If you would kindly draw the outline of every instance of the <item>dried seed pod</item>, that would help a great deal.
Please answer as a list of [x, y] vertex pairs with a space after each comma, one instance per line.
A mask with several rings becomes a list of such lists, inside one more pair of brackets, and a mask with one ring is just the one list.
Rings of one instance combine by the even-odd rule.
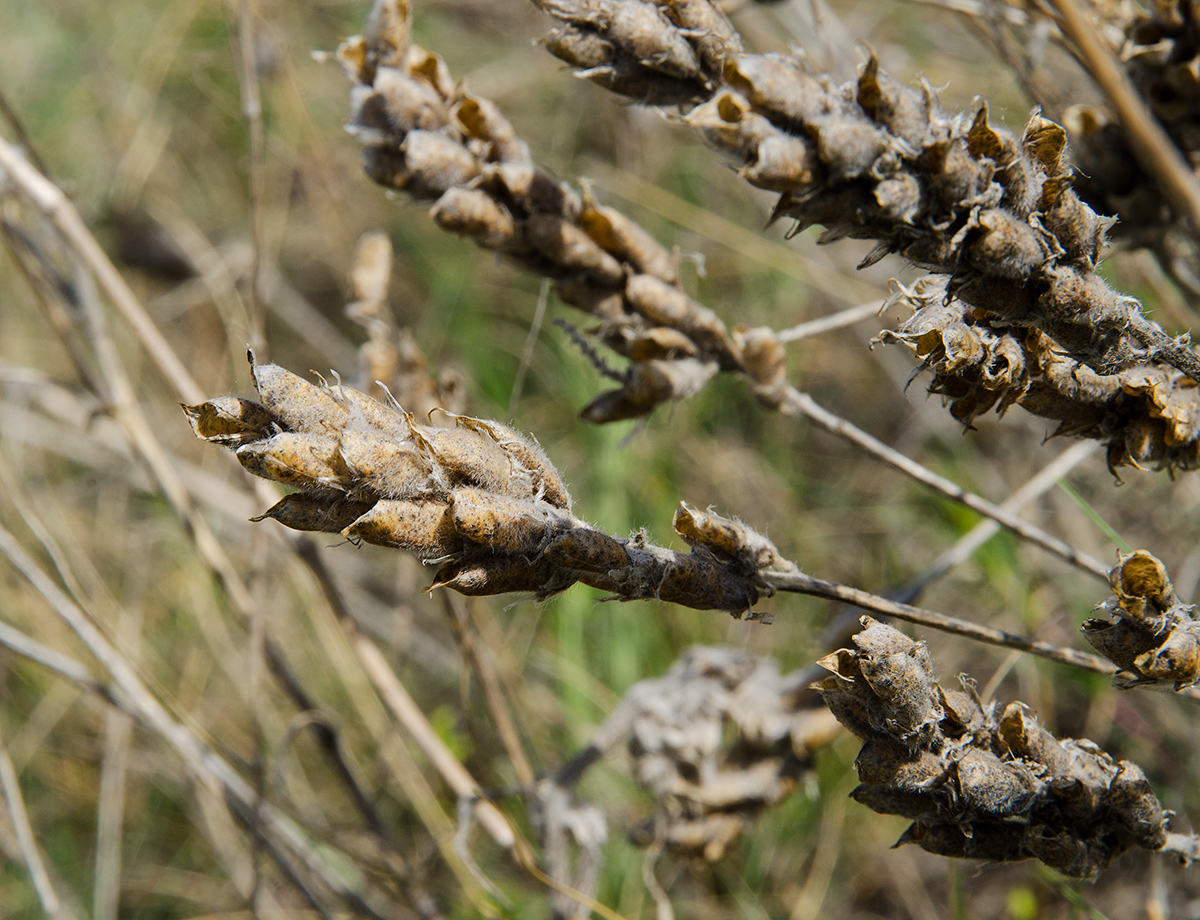
[[337, 441], [330, 437], [297, 432], [283, 432], [267, 439], [242, 445], [234, 452], [239, 461], [246, 470], [258, 476], [303, 489], [344, 491], [348, 482], [348, 473], [338, 454]]
[[758, 599], [758, 591], [748, 578], [738, 575], [711, 559], [693, 555], [679, 557], [668, 566], [656, 588], [654, 596], [663, 601], [677, 603], [696, 609], [716, 609], [725, 610], [739, 618], [750, 610]]
[[435, 477], [443, 479], [439, 484], [448, 489], [457, 485], [473, 485], [499, 494], [526, 496], [531, 494], [530, 483], [515, 472], [510, 456], [491, 438], [465, 428], [452, 429], [415, 425], [411, 427], [413, 441], [431, 462]]
[[367, 495], [395, 499], [410, 499], [432, 495], [444, 490], [437, 485], [432, 466], [428, 459], [419, 454], [411, 442], [396, 442], [370, 433], [348, 430], [341, 433], [337, 443], [338, 453], [353, 482], [352, 489], [356, 495]]
[[447, 587], [468, 596], [483, 596], [519, 592], [533, 592], [539, 600], [543, 600], [571, 586], [576, 579], [544, 558], [531, 562], [520, 556], [482, 554], [469, 556], [444, 564], [437, 572], [432, 583], [426, 590], [442, 587]]
[[630, 560], [621, 541], [600, 532], [586, 528], [572, 529], [557, 537], [546, 547], [545, 556], [559, 566], [584, 572], [609, 574], [629, 566]]
[[389, 67], [383, 67], [378, 70], [373, 84], [374, 98], [371, 103], [364, 103], [364, 108], [378, 103], [386, 117], [387, 126], [397, 140], [403, 140], [408, 133], [415, 129], [430, 131], [436, 130], [448, 124], [451, 118], [448, 107], [440, 96], [431, 86], [415, 80], [399, 70]]
[[[811, 144], [802, 138], [778, 132], [765, 136], [753, 147], [747, 163], [738, 170], [739, 175], [755, 187], [770, 191], [784, 192], [797, 187], [814, 185], [823, 171], [822, 164]], [[915, 203], [911, 209], [914, 214], [917, 208]], [[877, 187], [876, 193], [877, 199], [881, 193]]]
[[407, 134], [403, 146], [404, 174], [391, 183], [419, 199], [436, 199], [451, 188], [465, 185], [479, 175], [481, 167], [477, 159], [451, 136], [440, 131], [413, 130]]
[[722, 561], [730, 563], [737, 572], [750, 575], [768, 571], [795, 571], [794, 564], [784, 559], [772, 542], [741, 522], [725, 518], [711, 511], [703, 512], [681, 501], [674, 515], [673, 525], [676, 532], [691, 546], [701, 546]]
[[362, 234], [357, 243], [350, 278], [353, 300], [346, 308], [346, 314], [362, 324], [366, 324], [373, 320], [385, 322], [388, 290], [392, 271], [393, 251], [390, 239], [386, 233], [376, 230]]
[[450, 503], [455, 529], [463, 538], [487, 547], [492, 551], [513, 554], [539, 554], [552, 538], [569, 525], [569, 518], [544, 504], [495, 494], [476, 489], [461, 488], [451, 492]]
[[624, 269], [620, 263], [602, 248], [583, 230], [574, 224], [557, 215], [548, 213], [534, 213], [529, 219], [525, 228], [529, 241], [548, 258], [559, 271], [584, 273], [603, 285], [614, 286], [621, 284], [624, 279]]
[[1035, 230], [1028, 224], [1010, 213], [1000, 209], [993, 209], [981, 213], [976, 220], [982, 234], [967, 246], [967, 253], [973, 264], [988, 275], [1023, 281], [1029, 278], [1045, 262], [1046, 252]]
[[[1091, 742], [1054, 739], [1019, 702], [1008, 705], [998, 722], [980, 708], [971, 693], [955, 694], [936, 687], [944, 714], [936, 723], [926, 718], [926, 730], [914, 734], [913, 689], [923, 687], [906, 660], [918, 645], [891, 627], [863, 618], [865, 630], [854, 637], [855, 651], [845, 649], [818, 662], [834, 674], [816, 685], [836, 718], [866, 741], [856, 764], [864, 782], [852, 796], [875, 810], [916, 819], [898, 843], [916, 843], [930, 852], [953, 857], [1011, 861], [1035, 857], [1072, 876], [1092, 877], [1131, 845], [1157, 850], [1166, 844], [1165, 813], [1141, 771], [1133, 765], [1115, 761]], [[930, 674], [932, 662], [924, 661], [917, 669]]]
[[613, 209], [600, 206], [596, 203], [589, 190], [585, 188], [583, 198], [583, 207], [579, 219], [579, 225], [593, 241], [621, 261], [629, 264], [638, 272], [651, 275], [670, 285], [678, 282], [678, 259], [670, 253], [649, 233], [627, 217]]
[[459, 427], [484, 434], [492, 439], [509, 457], [518, 476], [514, 476], [511, 481], [513, 487], [508, 490], [500, 490], [516, 496], [526, 496], [528, 491], [520, 480], [524, 476], [532, 486], [532, 497], [568, 511], [571, 507], [571, 498], [558, 472], [536, 440], [498, 422], [447, 413], [453, 417]]
[[659, 360], [644, 361], [631, 366], [626, 384], [620, 389], [602, 394], [580, 411], [580, 417], [589, 422], [602, 423], [645, 416], [662, 403], [686, 398], [699, 390], [718, 370], [717, 363], [690, 359], [678, 359], [670, 361]]
[[434, 204], [430, 213], [434, 221], [444, 230], [470, 237], [485, 248], [500, 248], [512, 242], [516, 235], [515, 222], [507, 209], [484, 191], [474, 188], [469, 189], [456, 187], [448, 190]]
[[741, 38], [719, 6], [704, 0], [666, 0], [664, 5], [671, 17], [681, 28], [686, 36], [692, 39], [704, 68], [711, 73], [719, 75], [726, 59], [742, 52]]
[[958, 806], [966, 812], [987, 817], [1012, 818], [1026, 815], [1038, 798], [1039, 790], [1029, 772], [1018, 764], [1002, 762], [993, 752], [972, 747], [953, 763], [951, 776], [957, 786]]
[[437, 501], [412, 501], [383, 499], [341, 530], [347, 538], [359, 539], [371, 544], [401, 548], [414, 554], [426, 561], [443, 559], [461, 551], [463, 544], [456, 532], [446, 503]]
[[638, 363], [653, 360], [678, 358], [683, 356], [694, 357], [699, 354], [699, 349], [685, 334], [669, 327], [658, 326], [634, 334], [628, 344], [628, 355], [631, 360]]
[[255, 384], [263, 404], [279, 424], [286, 429], [323, 435], [335, 432], [344, 427], [349, 413], [323, 389], [275, 364], [257, 364], [251, 350], [248, 354]]
[[272, 518], [292, 530], [329, 533], [340, 533], [362, 515], [372, 509], [373, 500], [356, 500], [338, 496], [332, 498], [295, 493], [286, 496], [261, 515], [250, 519], [253, 523]]
[[679, 78], [692, 78], [700, 75], [700, 64], [692, 47], [672, 26], [655, 5], [641, 0], [538, 0], [535, 5], [561, 20], [594, 30], [617, 47], [656, 71]]
[[363, 40], [368, 50], [373, 71], [375, 66], [390, 66], [401, 60], [410, 40], [411, 22], [411, 9], [407, 0], [376, 0], [371, 9], [364, 27]]
[[494, 103], [481, 97], [465, 96], [454, 106], [453, 115], [468, 136], [485, 143], [487, 148], [483, 158], [488, 161], [513, 161], [530, 162], [529, 146], [518, 137], [512, 126]]
[[574, 67], [585, 71], [611, 64], [617, 58], [617, 52], [613, 45], [596, 33], [573, 26], [568, 26], [552, 30], [539, 40], [550, 53]]
[[406, 73], [432, 87], [442, 99], [449, 100], [456, 94], [457, 87], [444, 60], [438, 55], [416, 45], [410, 45], [404, 56], [403, 68]]
[[694, 301], [678, 288], [647, 274], [635, 274], [628, 278], [625, 288], [626, 299], [631, 306], [653, 323], [678, 329], [704, 349], [721, 354], [731, 354], [733, 346], [725, 325], [714, 312]]
[[747, 98], [754, 107], [777, 118], [784, 127], [806, 125], [815, 118], [833, 113], [842, 107], [836, 92], [829, 83], [806, 73], [795, 59], [776, 54], [745, 54], [728, 61], [724, 69], [725, 82]]
[[933, 673], [933, 663], [925, 644], [909, 639], [894, 629], [864, 616], [860, 620], [865, 630], [855, 635], [854, 641], [859, 650], [858, 665], [870, 689], [884, 702], [886, 709], [881, 728], [885, 728], [913, 749], [933, 736], [944, 713]]
[[274, 418], [265, 407], [252, 401], [234, 397], [219, 397], [194, 406], [180, 404], [197, 438], [228, 446], [232, 446], [269, 437], [275, 429]]
[[733, 340], [743, 368], [752, 383], [754, 396], [765, 405], [776, 407], [786, 398], [788, 391], [786, 350], [774, 331], [768, 327], [747, 328], [738, 326], [733, 332]]
[[339, 385], [329, 388], [328, 392], [346, 409], [348, 415], [344, 429], [360, 432], [372, 432], [399, 442], [411, 441], [412, 429], [411, 416], [384, 404], [362, 392], [351, 387]]

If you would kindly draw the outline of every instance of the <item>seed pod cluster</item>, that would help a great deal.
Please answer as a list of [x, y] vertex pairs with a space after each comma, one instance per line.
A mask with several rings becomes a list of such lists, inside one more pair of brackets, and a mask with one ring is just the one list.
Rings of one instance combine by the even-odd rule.
[[[878, 245], [868, 262], [894, 251], [933, 271], [953, 275], [952, 293], [997, 322], [1041, 330], [1075, 359], [1104, 374], [1167, 356], [1164, 332], [1140, 314], [1137, 303], [1110, 290], [1094, 272], [1111, 220], [1098, 215], [1074, 193], [1064, 128], [1034, 113], [1020, 138], [990, 124], [985, 106], [963, 117], [945, 114], [929, 86], [907, 87], [888, 77], [872, 54], [855, 82], [842, 86], [810, 70], [798, 56], [742, 54], [731, 40], [718, 75], [705, 75], [713, 87], [681, 119], [730, 156], [749, 183], [781, 194], [774, 216], [793, 219], [799, 229], [822, 224], [825, 242], [843, 237], [875, 240]], [[611, 14], [587, 17], [587, 28], [618, 57], [640, 57], [648, 45], [630, 40]], [[701, 37], [662, 15], [654, 18], [660, 46], [683, 40], [696, 46]], [[565, 4], [542, 2], [544, 11], [578, 28], [582, 16]], [[645, 9], [645, 0], [606, 0], [605, 9]]]
[[1184, 374], [1164, 365], [1135, 366], [1115, 375], [1101, 375], [1066, 356], [1047, 335], [1036, 330], [1005, 327], [985, 319], [965, 303], [946, 297], [944, 282], [924, 278], [911, 288], [904, 288], [897, 299], [917, 310], [894, 331], [881, 332], [880, 341], [907, 345], [933, 375], [929, 390], [946, 398], [953, 416], [967, 426], [992, 409], [1001, 414], [1014, 404], [1058, 424], [1053, 434], [1094, 439], [1106, 444], [1108, 465], [1114, 473], [1123, 466], [1189, 471], [1200, 467], [1200, 388]]
[[805, 689], [811, 673], [781, 675], [773, 661], [742, 649], [697, 647], [687, 651], [664, 676], [635, 683], [596, 734], [591, 745], [602, 753], [624, 741], [632, 758], [632, 775], [655, 800], [655, 813], [630, 830], [630, 838], [639, 845], [659, 844], [680, 855], [701, 856], [709, 861], [720, 860], [760, 813], [788, 796], [811, 769], [812, 754], [838, 733], [838, 725]]
[[232, 448], [246, 471], [297, 489], [254, 520], [272, 519], [292, 529], [336, 533], [358, 541], [402, 549], [439, 566], [431, 587], [448, 587], [470, 596], [522, 592], [545, 598], [579, 582], [610, 592], [617, 600], [655, 599], [700, 609], [723, 609], [739, 617], [749, 612], [764, 590], [763, 574], [793, 570], [771, 542], [742, 523], [681, 505], [675, 528], [693, 547], [686, 554], [650, 544], [643, 534], [619, 540], [591, 528], [573, 516], [568, 489], [542, 449], [529, 438], [496, 421], [442, 413], [454, 427], [423, 426], [410, 414], [344, 385], [313, 384], [277, 365], [257, 363], [249, 356], [260, 402], [224, 397], [184, 409], [198, 438]]
[[[747, 182], [780, 194], [774, 217], [794, 219], [797, 228], [824, 225], [823, 243], [847, 236], [877, 241], [864, 265], [893, 252], [950, 279], [941, 294], [973, 319], [948, 332], [947, 357], [933, 388], [952, 398], [956, 415], [966, 423], [982, 412], [1019, 403], [1061, 423], [1060, 432], [1105, 439], [1113, 467], [1128, 464], [1186, 470], [1197, 463], [1197, 439], [1177, 437], [1200, 417], [1200, 402], [1193, 386], [1200, 363], [1186, 340], [1173, 340], [1141, 314], [1138, 303], [1111, 290], [1094, 271], [1112, 221], [1093, 210], [1074, 191], [1076, 176], [1067, 157], [1065, 129], [1034, 112], [1020, 137], [990, 124], [986, 105], [959, 117], [945, 113], [928, 84], [909, 88], [891, 79], [870, 56], [856, 81], [840, 87], [796, 56], [745, 54], [729, 40], [720, 70], [703, 72], [712, 89], [680, 118], [731, 158]], [[1193, 32], [1191, 6], [1165, 3], [1130, 33], [1176, 42], [1177, 80], [1195, 80], [1194, 54], [1183, 47]], [[637, 57], [641, 44], [630, 42], [608, 15], [585, 17], [590, 46], [607, 48], [605, 61]], [[700, 49], [700, 35], [673, 23], [669, 14], [657, 18], [661, 44], [681, 37]], [[545, 11], [578, 29], [585, 18], [556, 4], [542, 4]], [[1082, 407], [1069, 393], [1071, 378], [1087, 379]], [[1028, 361], [1025, 339], [1034, 341], [1041, 360]], [[935, 319], [913, 318], [927, 338]], [[907, 304], [918, 312], [932, 303], [919, 296]], [[1098, 389], [1117, 405], [1095, 406]], [[573, 62], [583, 77], [598, 63]], [[761, 399], [772, 405], [772, 390], [755, 388]], [[1034, 366], [1053, 366], [1054, 373], [1038, 374]], [[910, 329], [889, 340], [905, 341]]]
[[[1106, 18], [1111, 45], [1118, 50], [1127, 74], [1164, 130], [1194, 169], [1200, 164], [1200, 29], [1194, 4], [1185, 0], [1166, 0], [1150, 4], [1112, 4], [1097, 9]], [[1113, 232], [1116, 239], [1131, 245], [1149, 247], [1158, 254], [1170, 271], [1173, 258], [1185, 258], [1193, 275], [1197, 269], [1194, 245], [1186, 244], [1190, 233], [1162, 194], [1154, 176], [1148, 174], [1139, 163], [1120, 123], [1107, 106], [1077, 105], [1066, 109], [1063, 121], [1070, 132], [1080, 168], [1076, 185], [1081, 198], [1101, 213], [1117, 215], [1120, 219]], [[1181, 282], [1186, 272], [1172, 272]]]
[[839, 721], [865, 742], [855, 763], [861, 782], [851, 796], [877, 812], [905, 816], [913, 822], [896, 844], [914, 843], [939, 855], [1001, 862], [1035, 858], [1071, 877], [1094, 878], [1112, 859], [1134, 846], [1157, 851], [1167, 845], [1166, 813], [1141, 769], [1129, 762], [1115, 760], [1090, 741], [1054, 738], [1022, 703], [1012, 702], [998, 714], [994, 704], [983, 704], [967, 681], [961, 691], [943, 689], [935, 680], [932, 661], [923, 643], [915, 642], [893, 628], [863, 616], [863, 631], [854, 636], [854, 648], [841, 650], [817, 662], [833, 674], [815, 685]]
[[[601, 319], [600, 340], [631, 361], [618, 390], [603, 394], [581, 411], [585, 419], [599, 423], [646, 415], [659, 405], [691, 396], [719, 370], [743, 372], [762, 401], [779, 403], [783, 348], [768, 330], [757, 330], [748, 342], [730, 333], [721, 320], [679, 288], [678, 258], [633, 221], [598, 202], [586, 188], [577, 193], [531, 161], [529, 150], [494, 103], [455, 86], [442, 60], [410, 42], [408, 6], [401, 0], [377, 0], [365, 34], [345, 41], [338, 55], [353, 86], [349, 130], [363, 145], [365, 170], [374, 181], [419, 200], [432, 200], [431, 217], [440, 226], [555, 281], [560, 299]], [[723, 13], [702, 0], [674, 0], [666, 4], [604, 0], [546, 0], [548, 10], [568, 24], [547, 45], [587, 66], [589, 78], [628, 86], [666, 81], [670, 89], [646, 94], [649, 101], [662, 102], [685, 87], [679, 102], [705, 92], [729, 54], [741, 49]], [[596, 29], [617, 33], [628, 50], [617, 55]], [[685, 27], [691, 39], [675, 33]]]
[[1120, 687], [1169, 683], [1177, 690], [1194, 685], [1200, 677], [1200, 623], [1195, 619], [1196, 607], [1181, 602], [1161, 561], [1146, 551], [1140, 550], [1123, 556], [1110, 573], [1113, 597], [1096, 608], [1110, 618], [1091, 617], [1082, 624], [1082, 632], [1089, 643], [1122, 669], [1115, 679]]

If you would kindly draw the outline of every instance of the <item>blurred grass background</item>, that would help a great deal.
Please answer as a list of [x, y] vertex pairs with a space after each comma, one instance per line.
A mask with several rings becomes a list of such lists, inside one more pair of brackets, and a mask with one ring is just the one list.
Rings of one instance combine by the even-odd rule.
[[[248, 133], [238, 76], [238, 5], [205, 0], [20, 1], [0, 6], [0, 88], [51, 174], [70, 195], [207, 392], [251, 395], [247, 363], [252, 205]], [[252, 634], [234, 617], [181, 527], [78, 375], [12, 260], [0, 261], [0, 520], [49, 565], [191, 727], [346, 853], [365, 851], [347, 821], [348, 805], [286, 698], [259, 673]], [[358, 331], [342, 317], [353, 250], [360, 233], [383, 227], [396, 245], [391, 304], [433, 366], [462, 373], [470, 415], [506, 418], [540, 284], [465, 242], [438, 233], [420, 206], [390, 200], [360, 174], [357, 144], [342, 131], [348, 90], [339, 69], [310, 55], [361, 29], [365, 2], [253, 3], [265, 136], [261, 209], [269, 358], [298, 372], [333, 368], [352, 380]], [[765, 414], [737, 382], [723, 380], [643, 425], [584, 426], [574, 415], [605, 384], [559, 328], [541, 329], [511, 422], [538, 437], [571, 486], [577, 514], [616, 535], [644, 527], [664, 542], [679, 499], [744, 518], [812, 574], [881, 592], [915, 576], [976, 519], [804, 423]], [[865, 244], [816, 248], [814, 232], [785, 242], [780, 228], [761, 233], [768, 207], [710, 152], [657, 114], [617, 104], [530, 45], [546, 24], [524, 3], [457, 0], [416, 4], [416, 41], [444, 56], [456, 78], [500, 105], [544, 165], [571, 182], [587, 177], [603, 202], [621, 208], [688, 255], [687, 286], [728, 321], [783, 327], [883, 296], [889, 276], [917, 277], [897, 262], [854, 273]], [[136, 919], [268, 915], [255, 874], [279, 884], [242, 829], [223, 822], [159, 738], [125, 726], [98, 701], [13, 654], [0, 651], [0, 730], [54, 880], [74, 915]], [[1154, 885], [1168, 891], [1174, 917], [1200, 917], [1196, 873], [1128, 853], [1095, 886], [1064, 881], [1031, 865], [981, 869], [890, 846], [906, 824], [850, 803], [856, 745], [847, 735], [822, 754], [812, 779], [716, 866], [664, 858], [656, 870], [680, 917], [1010, 917], [1143, 916]], [[470, 600], [471, 618], [497, 663], [535, 770], [553, 770], [579, 749], [631, 683], [660, 674], [691, 643], [733, 643], [773, 656], [785, 670], [811, 663], [834, 610], [813, 598], [775, 597], [771, 627], [652, 603], [607, 604], [579, 586], [545, 605]], [[120, 323], [113, 328], [142, 405], [226, 548], [244, 569], [266, 624], [345, 743], [417, 876], [453, 917], [475, 915], [422, 824], [388, 746], [404, 743], [384, 719], [311, 580], [272, 538], [234, 460], [194, 440], [171, 391]], [[1031, 416], [984, 419], [967, 435], [913, 382], [907, 353], [867, 347], [877, 321], [792, 345], [791, 378], [829, 407], [964, 486], [998, 501], [1064, 448]], [[485, 787], [503, 789], [517, 781], [439, 598], [420, 593], [429, 573], [396, 553], [329, 540], [322, 550], [356, 612], [444, 738]], [[1035, 708], [1059, 735], [1086, 737], [1140, 763], [1182, 821], [1200, 811], [1194, 710], [1165, 696], [1119, 694], [1095, 677], [938, 635], [924, 635], [949, 682], [962, 670]], [[1078, 647], [1077, 627], [1105, 588], [1002, 534], [923, 598], [928, 607]], [[1029, 110], [1006, 67], [986, 57], [971, 30], [950, 13], [896, 2], [836, 5], [847, 34], [870, 42], [897, 77], [926, 75], [952, 110], [983, 92], [1013, 128]], [[1194, 479], [1128, 471], [1119, 488], [1098, 457], [1070, 476], [1071, 489], [1124, 540], [1160, 555], [1188, 598], [1200, 579], [1200, 491]], [[651, 807], [616, 759], [592, 771], [581, 791], [607, 813], [611, 833], [599, 899], [630, 919], [654, 913], [641, 879], [642, 854], [622, 836]], [[0, 566], [2, 618], [51, 646], [89, 659], [18, 576]], [[1105, 560], [1116, 552], [1107, 535], [1068, 494], [1052, 492], [1028, 516]], [[0, 916], [42, 916], [7, 815], [0, 816]], [[476, 859], [512, 902], [509, 916], [546, 916], [546, 891], [476, 840]], [[753, 45], [776, 50], [812, 37], [788, 32], [792, 0], [777, 8], [745, 7], [735, 19]], [[1163, 284], [1143, 260], [1112, 260], [1113, 277], [1156, 310]], [[115, 897], [96, 858], [121, 841]], [[426, 768], [442, 809], [453, 819], [454, 801]], [[528, 826], [519, 798], [500, 801], [517, 825]], [[9, 220], [28, 216], [5, 195]], [[553, 302], [550, 316], [580, 318]]]

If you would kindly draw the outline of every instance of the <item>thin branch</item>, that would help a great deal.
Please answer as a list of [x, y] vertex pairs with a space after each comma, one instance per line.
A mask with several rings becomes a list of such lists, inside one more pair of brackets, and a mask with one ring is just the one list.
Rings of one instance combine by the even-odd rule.
[[801, 415], [825, 430], [857, 446], [870, 455], [955, 501], [1001, 524], [1022, 538], [1056, 555], [1080, 569], [1106, 580], [1109, 568], [1090, 555], [1048, 534], [1040, 528], [1018, 517], [1013, 513], [970, 492], [888, 446], [846, 420], [822, 407], [807, 394], [790, 387], [780, 409], [787, 414]]
[[[1054, 661], [1109, 676], [1115, 674], [1117, 669], [1109, 662], [1099, 657], [1043, 641], [905, 604], [853, 587], [823, 580], [801, 573], [778, 574], [766, 573], [762, 579], [776, 590], [798, 593], [840, 601], [895, 618], [993, 645], [1020, 650]], [[1199, 702], [1200, 695], [1184, 694]]]
[[780, 330], [777, 335], [779, 341], [786, 344], [830, 331], [854, 325], [872, 317], [878, 317], [886, 305], [886, 302], [875, 301], [862, 304], [844, 309], [823, 317]]

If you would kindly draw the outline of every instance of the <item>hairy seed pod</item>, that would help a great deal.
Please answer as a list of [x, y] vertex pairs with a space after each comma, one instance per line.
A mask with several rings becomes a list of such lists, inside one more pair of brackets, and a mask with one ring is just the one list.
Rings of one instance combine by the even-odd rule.
[[351, 387], [339, 385], [330, 388], [329, 393], [347, 410], [348, 418], [345, 425], [345, 429], [360, 432], [371, 432], [398, 442], [411, 441], [411, 417], [384, 404], [364, 393]]
[[832, 87], [805, 72], [794, 59], [776, 54], [744, 54], [726, 62], [724, 70], [725, 83], [746, 97], [755, 108], [781, 120], [784, 127], [801, 128], [816, 118], [830, 114], [841, 109], [840, 101]]
[[485, 143], [487, 147], [484, 159], [488, 161], [530, 161], [528, 145], [518, 137], [512, 126], [494, 103], [481, 97], [465, 96], [454, 107], [453, 116], [469, 137]]
[[781, 404], [788, 394], [789, 386], [787, 376], [787, 352], [773, 329], [766, 327], [746, 328], [736, 327], [733, 332], [733, 343], [739, 355], [740, 362], [752, 384], [755, 397], [765, 405], [775, 407]]
[[444, 230], [469, 237], [485, 248], [500, 248], [512, 242], [516, 235], [515, 223], [512, 216], [506, 208], [481, 189], [456, 187], [448, 190], [434, 204], [430, 213], [434, 221]]
[[778, 132], [762, 138], [751, 150], [748, 163], [738, 170], [739, 175], [755, 187], [770, 191], [782, 192], [815, 184], [822, 170], [822, 165], [812, 145], [802, 138]]
[[252, 351], [248, 355], [255, 384], [264, 406], [282, 427], [295, 431], [326, 435], [344, 428], [348, 415], [347, 411], [323, 389], [275, 364], [257, 364]]
[[652, 360], [677, 358], [682, 356], [693, 357], [699, 354], [699, 349], [688, 336], [677, 330], [668, 327], [658, 326], [635, 334], [628, 346], [628, 355], [631, 360], [638, 363]]
[[403, 70], [412, 77], [432, 87], [443, 100], [450, 100], [457, 93], [457, 87], [446, 63], [440, 56], [417, 45], [410, 45], [404, 55]]
[[720, 7], [705, 0], [667, 0], [663, 5], [673, 20], [694, 43], [702, 64], [707, 71], [719, 76], [726, 60], [743, 51], [740, 37]]
[[[507, 426], [495, 421], [455, 415], [456, 424], [462, 428], [487, 435], [508, 455], [514, 470], [521, 475], [512, 477], [509, 489], [498, 490], [519, 497], [531, 497], [567, 511], [571, 509], [571, 498], [558, 472], [538, 443], [534, 440]], [[527, 496], [527, 491], [521, 481], [521, 477], [527, 477], [532, 486], [532, 495]]]
[[696, 392], [717, 372], [718, 366], [715, 362], [706, 362], [687, 358], [672, 360], [651, 360], [638, 363], [630, 367], [628, 380], [623, 388], [599, 395], [580, 411], [580, 418], [593, 423], [603, 423], [647, 415], [662, 403], [686, 398]]
[[432, 131], [445, 126], [450, 122], [450, 112], [444, 101], [431, 86], [415, 80], [398, 70], [389, 67], [379, 68], [373, 85], [376, 97], [382, 105], [389, 128], [400, 141], [413, 129]]
[[338, 455], [337, 441], [331, 437], [295, 432], [284, 432], [267, 439], [243, 445], [236, 450], [235, 455], [246, 470], [258, 476], [303, 489], [344, 491], [347, 483], [347, 472]]
[[611, 43], [595, 33], [569, 25], [564, 27], [553, 29], [539, 40], [551, 54], [575, 68], [582, 70], [589, 70], [611, 64], [617, 56], [616, 50]]
[[703, 349], [728, 353], [732, 351], [732, 343], [724, 324], [713, 311], [699, 304], [677, 288], [649, 275], [636, 274], [629, 277], [625, 290], [627, 301], [640, 313], [652, 322], [660, 325], [678, 329], [694, 341]]
[[510, 457], [494, 440], [464, 428], [452, 429], [413, 425], [413, 439], [419, 449], [433, 464], [434, 473], [447, 480], [440, 484], [448, 488], [457, 485], [471, 485], [502, 494], [516, 493], [526, 495], [530, 493], [528, 482], [515, 475]]
[[263, 406], [252, 401], [234, 397], [219, 397], [194, 406], [180, 404], [197, 438], [228, 446], [232, 446], [269, 437], [275, 428], [272, 414]]
[[616, 210], [598, 205], [586, 188], [578, 224], [593, 241], [620, 260], [633, 266], [636, 271], [653, 276], [669, 284], [676, 284], [679, 274], [678, 260], [649, 233], [627, 217]]
[[435, 483], [431, 464], [417, 452], [412, 442], [397, 442], [369, 433], [357, 431], [344, 431], [338, 440], [337, 448], [342, 462], [352, 477], [354, 493], [394, 499], [410, 499], [435, 494], [439, 489]]
[[952, 780], [956, 782], [960, 808], [986, 817], [1011, 818], [1025, 815], [1037, 799], [1038, 792], [1028, 771], [1016, 764], [1002, 762], [994, 753], [974, 747], [953, 763]]
[[660, 582], [656, 585], [655, 596], [662, 601], [677, 603], [696, 609], [717, 609], [724, 610], [739, 618], [751, 609], [758, 599], [758, 592], [749, 579], [739, 576], [710, 558], [689, 555], [679, 557], [667, 567]]
[[439, 587], [447, 587], [468, 596], [483, 596], [519, 592], [532, 592], [542, 600], [571, 586], [575, 579], [545, 558], [531, 562], [520, 556], [482, 554], [468, 556], [445, 564], [439, 569], [427, 591]]
[[531, 216], [526, 226], [528, 240], [549, 259], [558, 271], [584, 273], [603, 285], [618, 286], [624, 279], [624, 270], [620, 262], [594, 242], [591, 237], [576, 225], [556, 215], [548, 213], [536, 213]]
[[371, 509], [374, 500], [362, 501], [340, 497], [328, 498], [298, 493], [293, 493], [286, 496], [261, 515], [249, 519], [254, 522], [272, 519], [293, 530], [329, 533], [340, 533], [362, 515]]
[[631, 563], [622, 543], [614, 538], [595, 530], [581, 528], [569, 531], [555, 538], [546, 548], [545, 556], [561, 567], [592, 573], [609, 573], [626, 568]]
[[463, 543], [455, 531], [446, 503], [437, 501], [380, 500], [341, 531], [346, 537], [377, 545], [401, 548], [427, 561], [445, 558], [461, 551]]
[[399, 187], [419, 199], [436, 199], [453, 187], [465, 185], [480, 174], [480, 164], [474, 155], [464, 148], [452, 137], [442, 132], [413, 130], [406, 136], [403, 147], [404, 162], [406, 173]]
[[857, 802], [880, 814], [892, 814], [911, 819], [929, 819], [936, 816], [938, 805], [937, 799], [929, 793], [921, 790], [913, 789], [908, 790], [881, 784], [875, 785], [863, 783], [852, 790], [849, 796]]
[[553, 16], [578, 25], [589, 27], [602, 35], [615, 46], [654, 70], [674, 77], [689, 78], [699, 76], [700, 64], [690, 44], [678, 33], [655, 5], [641, 0], [538, 0], [538, 5]]
[[464, 538], [498, 552], [513, 554], [528, 554], [539, 553], [555, 535], [568, 525], [568, 518], [544, 504], [497, 495], [479, 489], [455, 489], [451, 494], [450, 501], [455, 529]]

